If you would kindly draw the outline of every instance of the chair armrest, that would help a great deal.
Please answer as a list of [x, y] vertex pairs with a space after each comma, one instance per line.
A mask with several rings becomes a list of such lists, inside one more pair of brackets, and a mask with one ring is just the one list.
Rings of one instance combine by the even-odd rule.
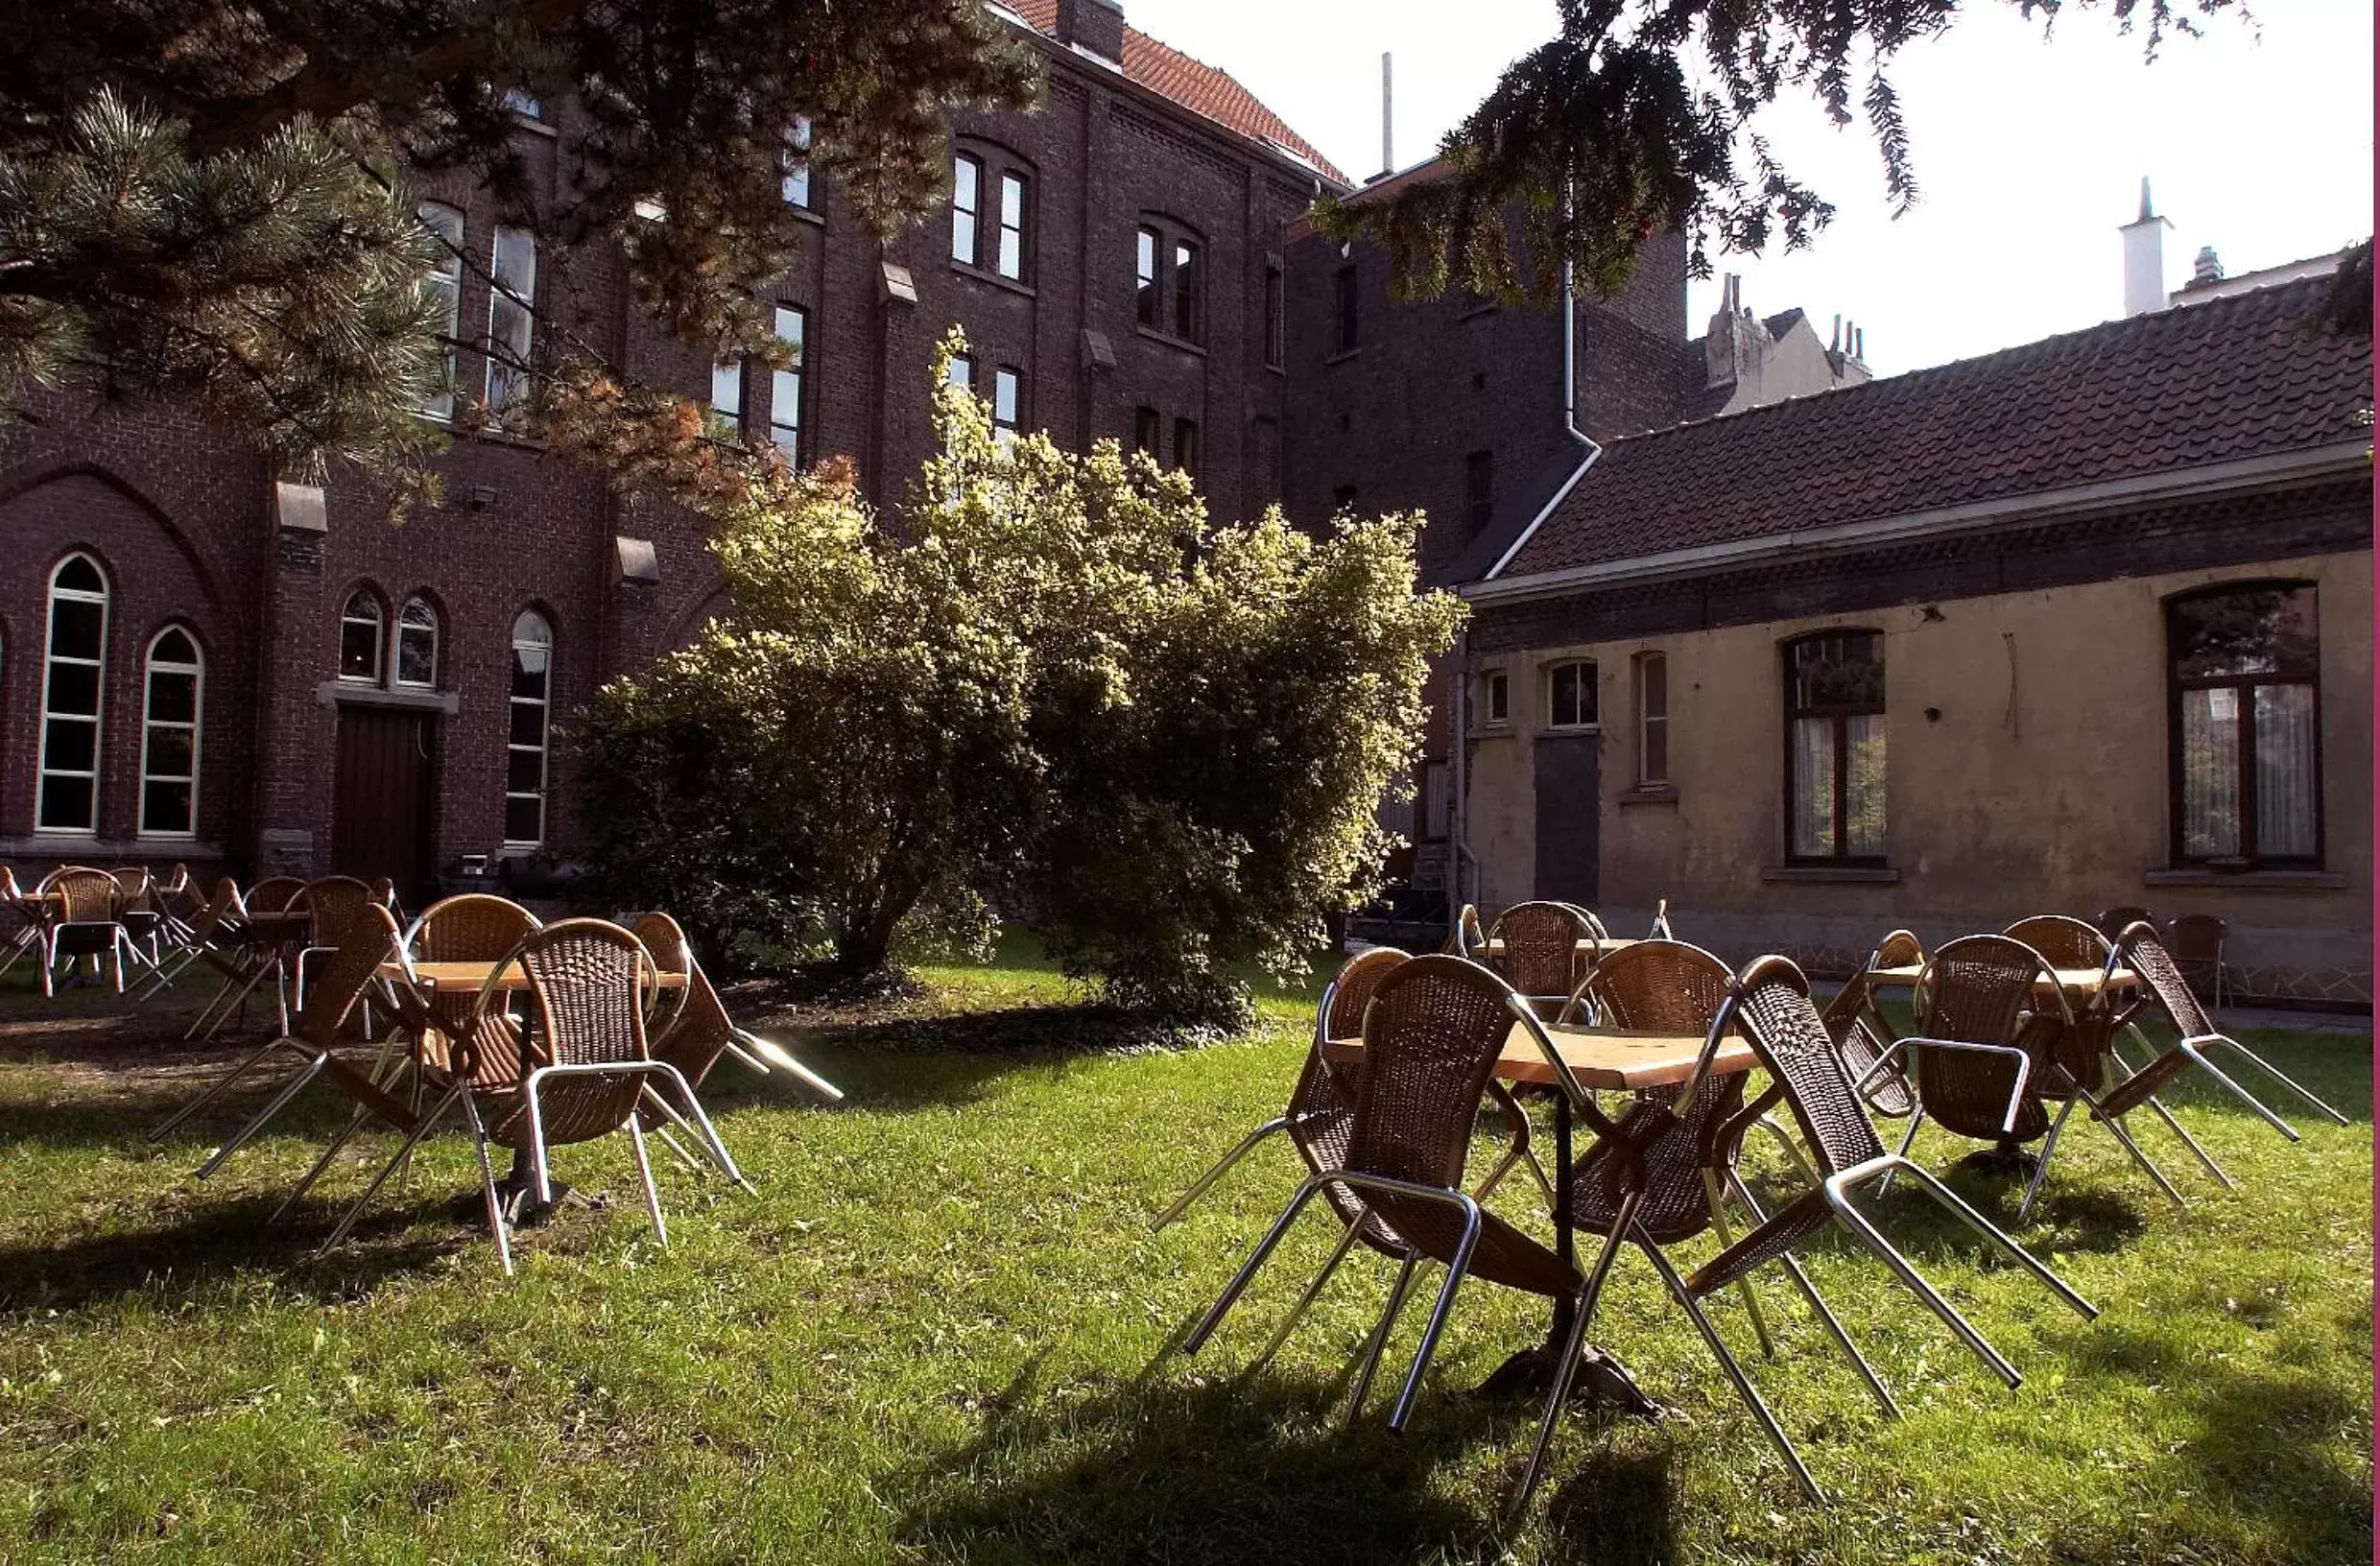
[[[2014, 1082], [2003, 1123], [2003, 1134], [2012, 1133], [2030, 1082], [2034, 1062], [2032, 1055], [2021, 1047], [1923, 1037], [1912, 1037], [1899, 1040], [1894, 1047], [1896, 1051], [1905, 1046], [1913, 1050], [1935, 1050], [2010, 1057], [2014, 1061]], [[1879, 1057], [1878, 1066], [1893, 1052], [1888, 1051], [1887, 1057]]]

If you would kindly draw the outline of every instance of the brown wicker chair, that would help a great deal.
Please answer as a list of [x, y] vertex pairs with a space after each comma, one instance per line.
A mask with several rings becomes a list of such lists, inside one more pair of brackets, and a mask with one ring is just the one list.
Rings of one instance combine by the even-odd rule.
[[54, 873], [46, 883], [53, 899], [44, 905], [42, 985], [45, 998], [55, 994], [58, 964], [62, 961], [71, 964], [85, 959], [111, 966], [116, 993], [125, 992], [125, 961], [132, 952], [132, 937], [120, 919], [120, 887], [108, 870], [68, 866]]
[[[2136, 974], [2145, 991], [2139, 1006], [2164, 1010], [2179, 1040], [2112, 1090], [2094, 1108], [2094, 1114], [2113, 1126], [2144, 1103], [2155, 1105], [2154, 1093], [2191, 1066], [2202, 1068], [2220, 1086], [2292, 1142], [2299, 1139], [2297, 1131], [2208, 1059], [2207, 1052], [2215, 1045], [2225, 1046], [2286, 1087], [2326, 1118], [2344, 1127], [2348, 1118], [2233, 1038], [2220, 1031], [2187, 982], [2178, 961], [2157, 938], [2154, 928], [2143, 921], [2129, 928], [2119, 939], [2115, 961]], [[2228, 1178], [2209, 1163], [2210, 1170], [2228, 1184]]]
[[2225, 975], [2223, 954], [2228, 925], [2221, 918], [2207, 914], [2186, 914], [2173, 919], [2167, 934], [2167, 950], [2193, 992], [2205, 1005], [2219, 1011], [2225, 1003]]
[[388, 901], [370, 884], [354, 877], [336, 875], [312, 880], [287, 906], [291, 912], [304, 911], [310, 917], [306, 943], [298, 949], [291, 970], [297, 1006], [303, 1008], [310, 958], [318, 961], [335, 949], [338, 933], [345, 929], [365, 906], [388, 907]]
[[197, 1173], [200, 1179], [211, 1175], [231, 1154], [260, 1132], [306, 1085], [332, 1066], [343, 1025], [365, 997], [382, 963], [395, 956], [398, 931], [386, 910], [367, 905], [357, 910], [320, 967], [314, 990], [290, 1032], [264, 1044], [205, 1095], [211, 1100], [250, 1068], [277, 1051], [291, 1050], [304, 1057], [306, 1065], [243, 1127], [222, 1143]]
[[308, 883], [297, 877], [277, 876], [260, 880], [248, 890], [243, 898], [244, 906], [252, 913], [276, 913], [285, 911], [305, 889]]
[[[2023, 1266], [2086, 1319], [2096, 1316], [2096, 1308], [1930, 1174], [1886, 1151], [1844, 1070], [1841, 1055], [1809, 996], [1808, 983], [1796, 965], [1782, 957], [1766, 957], [1749, 963], [1733, 985], [1695, 1076], [1699, 1083], [1720, 1040], [1734, 1031], [1748, 1038], [1773, 1081], [1769, 1090], [1738, 1114], [1729, 1128], [1740, 1135], [1742, 1126], [1780, 1098], [1789, 1106], [1821, 1175], [1815, 1188], [1788, 1202], [1678, 1284], [1682, 1298], [1699, 1302], [1773, 1260], [1799, 1275], [1792, 1253], [1837, 1226], [1873, 1254], [2011, 1388], [2020, 1385], [2020, 1375], [1848, 1201], [1850, 1192], [1900, 1171], [1972, 1230]], [[1811, 1293], [1812, 1304], [1888, 1412], [1898, 1412], [1888, 1392], [1835, 1319]], [[1784, 1442], [1772, 1421], [1772, 1438]], [[1683, 1098], [1700, 1089], [1691, 1082]]]
[[[1917, 1033], [1893, 1043], [1877, 1067], [1895, 1059], [1908, 1061], [1916, 1086], [1916, 1108], [1911, 1116], [1897, 1156], [1907, 1159], [1922, 1125], [1930, 1119], [1957, 1134], [1992, 1143], [2008, 1153], [2047, 1134], [2050, 1118], [2032, 1083], [2037, 1058], [2055, 1031], [2072, 1030], [2073, 1017], [2049, 963], [2033, 948], [2004, 936], [1970, 936], [1948, 942], [1932, 955], [1917, 985], [1914, 1008]], [[2050, 1008], [2035, 1010], [2036, 985], [2050, 976]]]
[[0, 961], [0, 975], [4, 975], [20, 957], [43, 949], [41, 905], [18, 881], [12, 866], [0, 864], [0, 914], [12, 921], [6, 958]]
[[1572, 1296], [1580, 1284], [1576, 1269], [1482, 1205], [1462, 1184], [1475, 1119], [1515, 1011], [1527, 1014], [1500, 977], [1474, 962], [1442, 954], [1410, 959], [1381, 977], [1362, 1019], [1365, 1062], [1341, 1162], [1322, 1165], [1300, 1188], [1229, 1284], [1184, 1340], [1183, 1352], [1195, 1353], [1219, 1325], [1309, 1201], [1326, 1192], [1368, 1242], [1376, 1231], [1391, 1243], [1379, 1247], [1401, 1259], [1400, 1271], [1351, 1393], [1349, 1422], [1361, 1414], [1374, 1369], [1423, 1261], [1444, 1263], [1447, 1274], [1389, 1421], [1391, 1430], [1402, 1430], [1445, 1324], [1458, 1284], [1469, 1273], [1541, 1295]]
[[[1536, 901], [1514, 905], [1499, 914], [1488, 933], [1489, 943], [1501, 942], [1504, 949], [1488, 962], [1536, 1008], [1559, 1008], [1568, 1001], [1599, 949], [1598, 928], [1584, 912], [1563, 902]], [[1591, 943], [1589, 960], [1582, 963], [1577, 948], [1583, 943]]]
[[2011, 925], [2002, 933], [2035, 949], [2054, 968], [2097, 968], [2104, 964], [2110, 949], [2110, 939], [2089, 922], [2059, 914], [2029, 916]]
[[1915, 965], [1922, 968], [1926, 956], [1916, 937], [1907, 930], [1895, 930], [1888, 934], [1870, 955], [1861, 972], [1850, 977], [1821, 1013], [1830, 1036], [1834, 1038], [1849, 1080], [1861, 1085], [1861, 1096], [1872, 1111], [1898, 1120], [1916, 1111], [1915, 1091], [1899, 1059], [1877, 1070], [1897, 1036], [1880, 1011], [1876, 989], [1866, 976], [1877, 970]]

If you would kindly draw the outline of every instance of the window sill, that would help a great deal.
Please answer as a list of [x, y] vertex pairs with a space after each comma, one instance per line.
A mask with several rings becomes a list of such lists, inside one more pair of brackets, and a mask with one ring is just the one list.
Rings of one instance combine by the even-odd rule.
[[949, 266], [953, 273], [1030, 299], [1038, 297], [1035, 286], [1018, 279], [1006, 277], [995, 271], [972, 265], [954, 259]]
[[1548, 724], [1539, 731], [1543, 737], [1600, 736], [1600, 724]]
[[514, 109], [512, 115], [515, 129], [527, 130], [549, 140], [559, 140], [559, 131], [556, 127], [537, 117]]
[[60, 829], [36, 829], [32, 837], [0, 837], [0, 857], [14, 858], [55, 857], [61, 847], [69, 846], [88, 850], [86, 857], [125, 857], [192, 861], [220, 861], [226, 857], [220, 845], [192, 839], [135, 838], [128, 839], [103, 839], [90, 833]]
[[1361, 344], [1353, 347], [1337, 350], [1325, 356], [1323, 364], [1326, 368], [1347, 362], [1359, 358], [1362, 352]]
[[2332, 890], [2348, 889], [2351, 881], [2344, 874], [2312, 869], [2251, 869], [2225, 871], [2192, 866], [2170, 867], [2155, 867], [2145, 870], [2142, 879], [2144, 886], [2197, 888], [2252, 890]]
[[1761, 882], [1769, 884], [1796, 884], [1892, 885], [1901, 882], [1901, 871], [1889, 866], [1792, 864], [1779, 866], [1763, 866], [1760, 871]]
[[823, 228], [826, 219], [818, 209], [816, 205], [800, 205], [790, 202], [785, 202], [786, 210], [798, 221]]
[[1142, 339], [1156, 343], [1170, 348], [1202, 358], [1207, 356], [1208, 351], [1203, 345], [1177, 335], [1142, 324], [1135, 323], [1135, 335]]
[[1666, 783], [1638, 785], [1619, 795], [1616, 801], [1620, 806], [1642, 805], [1666, 805], [1674, 807], [1678, 803], [1679, 795], [1675, 785]]
[[450, 692], [393, 690], [375, 685], [334, 679], [321, 682], [315, 688], [318, 703], [327, 706], [348, 705], [439, 713], [453, 715], [459, 711], [459, 694]]

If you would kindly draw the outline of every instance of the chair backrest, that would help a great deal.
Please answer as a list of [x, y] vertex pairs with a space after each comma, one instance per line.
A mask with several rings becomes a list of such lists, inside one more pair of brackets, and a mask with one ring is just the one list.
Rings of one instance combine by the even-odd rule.
[[339, 933], [347, 928], [362, 908], [386, 905], [374, 896], [371, 885], [351, 876], [328, 876], [307, 883], [298, 897], [288, 905], [293, 913], [301, 909], [309, 915], [311, 941], [318, 946], [335, 944]]
[[246, 893], [243, 903], [249, 912], [261, 914], [279, 913], [287, 910], [295, 898], [306, 890], [306, 882], [295, 877], [277, 876], [257, 881]]
[[540, 928], [522, 939], [512, 958], [525, 971], [549, 1061], [557, 1065], [607, 1064], [648, 1059], [645, 1016], [654, 975], [652, 958], [632, 932], [607, 920], [571, 917]]
[[2016, 1044], [2038, 981], [2052, 967], [2037, 950], [2008, 936], [1977, 935], [1951, 940], [1936, 951], [1919, 979], [1915, 1001], [1918, 1030], [1923, 1035], [1964, 1042], [2002, 1045]]
[[1579, 996], [1590, 1004], [1604, 1026], [1649, 1032], [1700, 1035], [1706, 1032], [1728, 994], [1732, 974], [1719, 958], [1696, 946], [1673, 940], [1648, 939], [1606, 955], [1583, 985]]
[[344, 1022], [371, 983], [380, 966], [397, 954], [398, 930], [387, 909], [367, 903], [353, 910], [346, 924], [326, 943], [332, 953], [312, 978], [303, 1008], [295, 1024], [296, 1034], [321, 1049], [333, 1044]]
[[1489, 941], [1501, 941], [1504, 949], [1494, 964], [1515, 990], [1530, 997], [1569, 996], [1578, 981], [1578, 943], [1600, 938], [1583, 912], [1565, 903], [1535, 900], [1515, 905], [1500, 914], [1489, 933]]
[[[1324, 1059], [1320, 1046], [1323, 1040], [1361, 1037], [1365, 1013], [1382, 979], [1411, 959], [1406, 952], [1386, 946], [1370, 948], [1349, 959], [1326, 987], [1318, 1006], [1314, 1046], [1302, 1066], [1286, 1112], [1290, 1133], [1302, 1151], [1312, 1152], [1314, 1136], [1325, 1132], [1315, 1121], [1320, 1116], [1343, 1117], [1352, 1110], [1361, 1089], [1362, 1070]], [[1335, 1120], [1327, 1129], [1335, 1158], [1345, 1127]]]
[[1728, 1005], [1734, 1021], [1784, 1095], [1823, 1174], [1836, 1174], [1883, 1155], [1885, 1149], [1862, 1104], [1839, 1051], [1810, 996], [1807, 979], [1797, 965], [1782, 956], [1756, 958], [1732, 984]]
[[[1494, 973], [1463, 958], [1434, 954], [1401, 962], [1379, 980], [1364, 1015], [1365, 1067], [1349, 1133], [1345, 1166], [1354, 1171], [1451, 1189], [1459, 1188], [1482, 1095], [1513, 1022], [1507, 1002], [1512, 988]], [[1402, 1232], [1408, 1227], [1392, 1213], [1388, 1220]]]
[[405, 935], [405, 949], [415, 961], [490, 961], [506, 959], [522, 940], [539, 928], [542, 922], [527, 910], [507, 899], [488, 893], [463, 893], [440, 900], [419, 914]]
[[2218, 1032], [2176, 957], [2160, 938], [2154, 925], [2145, 920], [2136, 922], [2120, 934], [2116, 945], [2116, 964], [2134, 972], [2152, 999], [2165, 1010], [2170, 1020], [2184, 1038], [2206, 1036]]
[[[2034, 948], [2010, 937], [1980, 935], [1956, 938], [1938, 949], [1920, 976], [1915, 1002], [1918, 1035], [1947, 1040], [2026, 1048], [2039, 1060], [2059, 1056], [2074, 1030], [2062, 990], [2057, 985], [2053, 966]], [[2024, 1096], [2011, 1132], [2006, 1118], [2017, 1073], [2008, 1058], [1950, 1051], [1922, 1052], [1914, 1067], [1918, 1102], [1930, 1117], [1960, 1135], [1996, 1139], [2007, 1133], [2030, 1142], [2048, 1127], [2036, 1094]], [[2046, 993], [2036, 986], [2047, 978]]]
[[219, 879], [212, 897], [203, 901], [191, 920], [190, 943], [195, 946], [204, 946], [227, 924], [236, 924], [244, 911], [236, 882], [226, 876]]
[[2128, 905], [2120, 905], [2103, 911], [2093, 923], [2110, 943], [2116, 942], [2132, 924], [2140, 922], [2156, 923], [2149, 909]]
[[688, 938], [679, 923], [665, 912], [654, 911], [638, 914], [629, 927], [646, 946], [660, 973], [690, 973], [695, 965]]
[[2056, 968], [2095, 968], [2103, 965], [2110, 949], [2109, 939], [2097, 927], [2082, 919], [2060, 914], [2041, 914], [2019, 919], [2002, 933], [2034, 948]]
[[678, 1005], [659, 1033], [650, 1041], [651, 1057], [673, 1065], [691, 1084], [700, 1085], [735, 1039], [737, 1030], [719, 994], [700, 967], [690, 963], [682, 969], [661, 969], [666, 972], [683, 972], [685, 984]]
[[2214, 999], [2227, 925], [2222, 918], [2206, 914], [2185, 914], [2173, 919], [2167, 935], [2166, 948], [2198, 995], [2205, 999]]
[[156, 884], [151, 872], [146, 867], [135, 866], [115, 869], [108, 872], [116, 885], [116, 907], [119, 913], [133, 911], [153, 911]]
[[1461, 907], [1454, 929], [1442, 950], [1447, 954], [1477, 959], [1487, 938], [1476, 905], [1466, 903]]
[[49, 877], [49, 890], [58, 894], [57, 916], [66, 923], [106, 923], [112, 920], [117, 913], [119, 890], [113, 875], [105, 870], [82, 866], [64, 866]]

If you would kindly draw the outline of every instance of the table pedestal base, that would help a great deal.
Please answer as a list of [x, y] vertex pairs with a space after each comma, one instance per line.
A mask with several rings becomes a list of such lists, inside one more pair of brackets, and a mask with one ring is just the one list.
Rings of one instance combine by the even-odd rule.
[[[554, 1200], [540, 1203], [536, 1198], [534, 1167], [526, 1153], [516, 1152], [512, 1167], [496, 1185], [497, 1198], [508, 1226], [517, 1229], [540, 1227], [551, 1221], [559, 1207], [573, 1196], [573, 1188], [559, 1178], [548, 1178]], [[450, 1204], [450, 1211], [458, 1222], [485, 1222], [487, 1205], [483, 1192], [473, 1191], [457, 1197]]]
[[[1669, 1411], [1644, 1393], [1626, 1365], [1591, 1343], [1583, 1348], [1579, 1372], [1573, 1379], [1570, 1394], [1571, 1402], [1608, 1405], [1626, 1416], [1658, 1422], [1668, 1416]], [[1488, 1397], [1542, 1396], [1552, 1382], [1558, 1350], [1541, 1344], [1513, 1354], [1475, 1389], [1473, 1395]]]
[[1960, 1167], [1981, 1174], [1995, 1175], [2012, 1174], [2030, 1176], [2037, 1168], [2038, 1156], [2018, 1144], [2007, 1143], [1973, 1151], [1960, 1160]]

